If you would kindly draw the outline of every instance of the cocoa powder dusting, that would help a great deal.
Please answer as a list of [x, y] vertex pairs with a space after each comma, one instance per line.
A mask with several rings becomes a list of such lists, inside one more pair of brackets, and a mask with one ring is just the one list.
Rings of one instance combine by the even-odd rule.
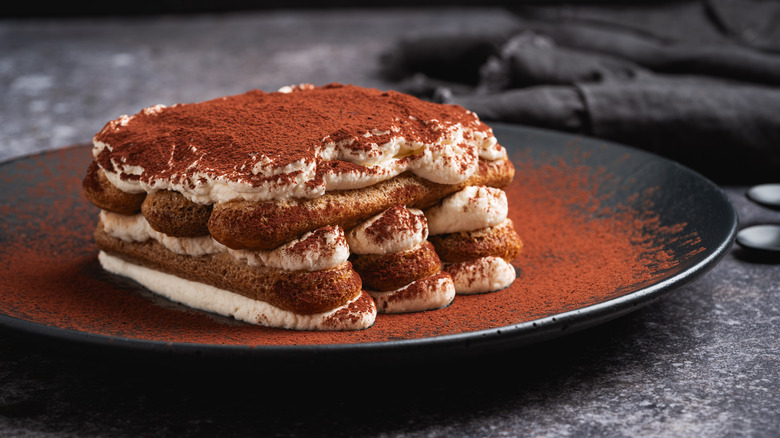
[[162, 178], [177, 183], [190, 181], [191, 175], [204, 174], [211, 178], [245, 182], [255, 186], [276, 181], [281, 184], [295, 175], [265, 175], [252, 173], [253, 168], [259, 163], [266, 169], [273, 170], [301, 160], [311, 163], [319, 161], [314, 151], [325, 142], [351, 142], [349, 148], [356, 151], [371, 149], [372, 144], [388, 142], [391, 134], [363, 136], [378, 129], [384, 132], [396, 127], [399, 135], [409, 140], [432, 143], [444, 136], [446, 128], [458, 123], [480, 131], [489, 132], [490, 128], [459, 106], [430, 103], [402, 93], [337, 84], [306, 89], [302, 91], [266, 93], [259, 90], [198, 103], [178, 104], [155, 110], [146, 109], [129, 118], [122, 118], [109, 122], [95, 136], [95, 140], [109, 144], [96, 158], [102, 168], [116, 172], [121, 171], [114, 164], [140, 166], [144, 171], [139, 175], [119, 173], [122, 179], [138, 179], [149, 184]]
[[441, 286], [441, 282], [445, 277], [449, 277], [449, 274], [441, 272], [432, 276], [416, 280], [402, 288], [392, 295], [388, 297], [385, 306], [391, 303], [409, 301], [417, 299], [423, 299], [427, 297], [432, 296], [439, 292]]
[[[285, 254], [303, 259], [308, 254], [318, 253], [321, 258], [327, 259], [331, 257], [335, 251], [337, 245], [346, 245], [346, 239], [341, 231], [337, 230], [341, 227], [335, 226], [325, 226], [312, 231], [312, 234], [290, 246], [285, 249]], [[337, 236], [333, 244], [328, 244], [327, 237], [328, 234]]]
[[408, 230], [413, 231], [417, 229], [427, 229], [427, 223], [424, 216], [414, 214], [403, 205], [397, 204], [384, 211], [370, 226], [365, 229], [365, 233], [370, 239], [379, 244], [383, 243], [392, 238], [401, 230]]
[[[505, 188], [509, 201], [509, 215], [526, 246], [515, 264], [519, 277], [510, 288], [490, 294], [457, 297], [452, 305], [444, 309], [413, 314], [379, 315], [373, 328], [351, 332], [301, 332], [264, 328], [185, 308], [154, 295], [130, 281], [104, 272], [96, 259], [97, 249], [92, 238], [98, 210], [81, 195], [81, 177], [91, 159], [88, 145], [45, 154], [0, 165], [0, 179], [7, 189], [0, 193], [0, 211], [4, 219], [0, 228], [0, 308], [5, 315], [48, 326], [102, 335], [167, 342], [261, 346], [376, 342], [451, 334], [511, 325], [598, 302], [630, 292], [636, 286], [653, 279], [659, 271], [674, 270], [678, 259], [703, 250], [695, 233], [687, 232], [685, 224], [663, 226], [649, 204], [640, 211], [620, 205], [611, 207], [608, 215], [602, 201], [610, 194], [598, 193], [599, 185], [611, 177], [607, 172], [562, 162], [534, 162], [524, 156], [514, 156], [517, 172], [514, 183]], [[686, 243], [689, 253], [672, 255], [664, 246], [673, 241]]]

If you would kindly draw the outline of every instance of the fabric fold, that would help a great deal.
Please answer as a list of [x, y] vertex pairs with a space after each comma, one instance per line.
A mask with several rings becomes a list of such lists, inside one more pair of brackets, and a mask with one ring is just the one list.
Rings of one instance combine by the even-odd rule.
[[[647, 6], [550, 7], [518, 9], [517, 26], [454, 37], [432, 36], [417, 40], [407, 39], [397, 46], [390, 64], [407, 73], [399, 83], [400, 89], [435, 101], [458, 104], [477, 113], [484, 120], [521, 124], [587, 135], [643, 148], [676, 160], [719, 181], [748, 181], [778, 179], [780, 170], [780, 55], [765, 47], [774, 48], [772, 37], [778, 35], [762, 14], [780, 14], [780, 5], [754, 7], [750, 1], [734, 18], [723, 15], [736, 6], [727, 0], [710, 0]], [[745, 42], [746, 29], [755, 31], [756, 48]], [[667, 33], [660, 23], [670, 23]], [[648, 23], [642, 23], [645, 11]]]

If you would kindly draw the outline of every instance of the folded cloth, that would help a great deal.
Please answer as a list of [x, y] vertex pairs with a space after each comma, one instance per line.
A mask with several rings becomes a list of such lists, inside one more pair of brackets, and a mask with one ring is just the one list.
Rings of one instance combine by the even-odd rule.
[[735, 83], [727, 83], [679, 78], [658, 78], [653, 80], [550, 86], [537, 86], [487, 94], [475, 94], [455, 96], [441, 89], [436, 95], [438, 101], [458, 104], [479, 114], [482, 119], [515, 123], [585, 134], [639, 147], [681, 162], [721, 182], [736, 182], [780, 177], [780, 122], [780, 90]]
[[381, 55], [384, 73], [389, 79], [399, 79], [416, 72], [424, 72], [428, 76], [442, 80], [473, 84], [478, 81], [480, 67], [487, 59], [498, 54], [501, 48], [510, 37], [518, 30], [517, 26], [511, 24], [504, 27], [471, 32], [456, 32], [445, 34], [423, 35], [398, 41], [396, 48]]
[[596, 82], [636, 78], [647, 73], [646, 69], [635, 63], [610, 54], [606, 54], [595, 51], [589, 52], [559, 46], [548, 36], [526, 30], [506, 42], [499, 56], [490, 57], [482, 66], [478, 86], [479, 91], [493, 91], [505, 89], [547, 84], [551, 85], [572, 84], [583, 82]]
[[[780, 178], [780, 44], [774, 45], [770, 36], [780, 34], [761, 17], [749, 20], [750, 13], [742, 11], [738, 21], [742, 31], [736, 32], [712, 11], [712, 1], [718, 3], [720, 15], [732, 5], [726, 0], [712, 0], [708, 2], [684, 2], [657, 6], [580, 8], [562, 11], [551, 6], [520, 17], [515, 28], [462, 36], [451, 43], [461, 47], [490, 47], [469, 58], [448, 57], [447, 66], [461, 65], [468, 75], [442, 77], [436, 70], [410, 61], [433, 57], [425, 54], [434, 39], [436, 52], [447, 52], [446, 38], [431, 36], [424, 45], [408, 40], [398, 46], [394, 56], [395, 70], [410, 72], [398, 87], [436, 101], [460, 104], [488, 120], [510, 122], [584, 134], [640, 147], [673, 158], [721, 182], [742, 182]], [[754, 23], [755, 47], [746, 41], [744, 27]], [[771, 14], [762, 3], [755, 14]], [[656, 24], [669, 23], [667, 34]], [[780, 14], [780, 2], [773, 13]]]
[[[572, 23], [565, 26], [543, 23], [527, 23], [526, 28], [545, 35], [559, 46], [575, 50], [585, 56], [589, 55], [615, 57], [657, 72], [691, 74], [720, 77], [773, 85], [780, 85], [780, 56], [761, 52], [732, 43], [690, 43], [683, 41], [670, 43], [655, 37], [624, 30], [601, 28], [592, 25]], [[509, 56], [524, 49], [524, 45], [509, 48]]]
[[568, 5], [538, 6], [514, 6], [513, 11], [524, 19], [552, 22], [587, 23], [604, 27], [628, 30], [641, 34], [655, 37], [670, 42], [681, 41], [696, 44], [734, 43], [770, 52], [780, 52], [780, 27], [778, 23], [778, 3], [773, 0], [678, 0], [658, 2], [634, 2], [629, 6], [616, 6], [615, 2], [572, 2]]

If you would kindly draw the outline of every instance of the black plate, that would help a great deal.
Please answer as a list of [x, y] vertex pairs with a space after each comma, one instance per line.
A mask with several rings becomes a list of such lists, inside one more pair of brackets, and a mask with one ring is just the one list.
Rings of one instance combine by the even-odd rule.
[[[514, 159], [520, 156], [549, 163], [576, 164], [610, 176], [600, 186], [599, 190], [611, 192], [605, 203], [650, 205], [663, 223], [674, 224], [685, 223], [687, 232], [695, 232], [701, 251], [690, 251], [690, 242], [671, 241], [664, 249], [677, 257], [675, 269], [660, 270], [650, 279], [609, 294], [600, 302], [585, 302], [578, 306], [523, 322], [474, 331], [412, 339], [397, 339], [374, 342], [309, 345], [229, 345], [195, 342], [168, 342], [135, 337], [131, 327], [123, 328], [125, 335], [106, 335], [99, 332], [43, 322], [34, 313], [19, 311], [24, 306], [17, 300], [33, 299], [18, 290], [4, 290], [5, 301], [0, 300], [0, 324], [60, 341], [67, 340], [91, 346], [111, 347], [133, 352], [166, 352], [178, 355], [195, 354], [216, 357], [250, 357], [272, 362], [341, 359], [364, 357], [407, 360], [476, 354], [509, 349], [553, 338], [602, 323], [630, 312], [699, 277], [717, 264], [733, 243], [737, 226], [737, 214], [722, 190], [702, 176], [672, 161], [638, 150], [600, 140], [517, 126], [494, 124], [495, 134]], [[1, 195], [5, 225], [0, 244], [5, 244], [18, 237], [20, 224], [47, 216], [40, 211], [64, 205], [72, 216], [93, 215], [96, 211], [82, 199], [78, 189], [80, 180], [90, 158], [87, 145], [20, 159], [0, 165], [0, 173], [5, 189]], [[81, 237], [64, 246], [81, 257], [93, 257], [94, 249]], [[33, 242], [46, 240], [49, 226], [40, 225], [27, 237]], [[104, 276], [91, 262], [84, 262], [82, 267], [96, 276]], [[14, 254], [0, 252], [0, 261], [7, 262]], [[123, 289], [141, 289], [136, 286], [124, 284]], [[79, 236], [89, 236], [90, 230], [81, 230]], [[78, 223], [91, 223], [89, 219]], [[23, 298], [6, 298], [11, 295]]]

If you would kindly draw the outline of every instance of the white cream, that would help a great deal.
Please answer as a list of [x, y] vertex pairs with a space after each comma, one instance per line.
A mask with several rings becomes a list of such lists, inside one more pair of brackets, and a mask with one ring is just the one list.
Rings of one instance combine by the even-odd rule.
[[304, 270], [309, 271], [316, 271], [334, 268], [343, 264], [348, 260], [350, 253], [343, 229], [337, 225], [332, 227], [324, 227], [305, 234], [300, 238], [287, 243], [273, 250], [236, 250], [228, 248], [227, 251], [237, 259], [245, 261], [251, 266], [269, 266], [292, 271]]
[[451, 277], [447, 275], [436, 275], [417, 280], [399, 289], [392, 291], [367, 291], [371, 296], [376, 304], [379, 313], [404, 313], [417, 312], [442, 308], [451, 304], [456, 295], [456, 290]]
[[[202, 172], [193, 172], [166, 179], [156, 179], [149, 183], [136, 179], [122, 179], [122, 175], [141, 175], [144, 169], [139, 166], [132, 166], [112, 160], [112, 164], [121, 172], [114, 172], [104, 169], [104, 173], [109, 182], [122, 191], [128, 193], [148, 193], [160, 190], [177, 191], [193, 202], [201, 204], [208, 204], [238, 200], [259, 201], [277, 199], [318, 197], [324, 194], [327, 185], [323, 183], [318, 185], [306, 184], [315, 178], [316, 164], [312, 161], [298, 160], [276, 170], [267, 170], [261, 165], [253, 165], [249, 172], [271, 178], [256, 186], [244, 181], [233, 181], [228, 175], [216, 176]], [[105, 143], [94, 141], [93, 153], [95, 158], [103, 148], [112, 149]]]
[[333, 268], [341, 265], [347, 261], [349, 256], [349, 248], [342, 228], [337, 226], [331, 227], [323, 227], [272, 250], [235, 250], [225, 247], [210, 236], [192, 237], [172, 237], [154, 230], [142, 214], [128, 216], [101, 210], [100, 217], [106, 233], [113, 237], [129, 242], [142, 242], [153, 239], [174, 253], [191, 256], [199, 256], [224, 252], [228, 252], [237, 259], [253, 266], [264, 266], [292, 271], [316, 271]]
[[484, 257], [471, 261], [445, 265], [443, 271], [451, 275], [456, 290], [458, 294], [473, 294], [497, 291], [508, 287], [516, 278], [516, 272], [514, 268], [510, 263], [499, 257]]
[[171, 251], [177, 254], [191, 256], [200, 256], [218, 253], [225, 251], [226, 247], [215, 240], [210, 236], [190, 237], [174, 237], [154, 230], [142, 214], [138, 214], [130, 216], [110, 212], [105, 210], [101, 210], [100, 217], [106, 233], [111, 236], [127, 242], [142, 242], [153, 239]]
[[483, 138], [479, 151], [479, 158], [483, 160], [490, 161], [501, 159], [507, 156], [505, 148], [499, 145], [496, 138], [492, 136], [484, 137], [484, 134], [480, 132], [475, 132], [479, 138]]
[[506, 194], [500, 189], [483, 186], [470, 186], [445, 198], [441, 203], [424, 211], [428, 221], [429, 234], [433, 235], [466, 231], [472, 231], [497, 225], [507, 219], [508, 209]]
[[427, 222], [422, 210], [397, 206], [392, 207], [352, 228], [346, 235], [346, 239], [352, 252], [356, 254], [391, 254], [411, 249], [425, 242], [428, 236]]
[[[351, 330], [368, 328], [374, 323], [376, 316], [376, 308], [369, 308], [362, 312], [350, 310], [350, 306], [354, 301], [363, 299], [360, 295], [354, 300], [340, 307], [326, 312], [303, 315], [284, 310], [262, 301], [256, 300], [202, 283], [196, 282], [134, 264], [101, 251], [97, 257], [104, 269], [112, 273], [130, 278], [156, 293], [168, 299], [185, 305], [189, 307], [230, 317], [246, 322], [265, 326], [299, 330]], [[350, 314], [334, 317], [337, 313], [346, 311]]]

